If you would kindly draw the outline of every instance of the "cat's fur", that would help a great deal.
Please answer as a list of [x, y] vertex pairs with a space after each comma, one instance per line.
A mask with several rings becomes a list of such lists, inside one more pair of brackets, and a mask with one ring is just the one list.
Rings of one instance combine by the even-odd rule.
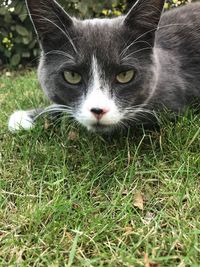
[[[46, 95], [56, 104], [44, 110], [43, 112], [65, 111], [76, 120], [91, 130], [110, 130], [122, 126], [133, 125], [138, 122], [142, 124], [156, 119], [155, 112], [166, 108], [176, 113], [182, 112], [189, 103], [195, 98], [200, 100], [200, 3], [192, 4], [166, 12], [162, 14], [164, 0], [138, 0], [127, 15], [111, 19], [78, 20], [69, 16], [54, 0], [26, 0], [29, 11], [41, 45], [42, 53], [38, 73], [39, 80]], [[20, 128], [31, 128], [34, 124], [35, 119], [41, 114], [41, 110], [28, 111], [28, 126], [26, 127], [27, 118], [24, 112], [12, 115], [9, 122], [9, 128], [14, 131]], [[81, 74], [83, 82], [76, 86], [68, 84], [63, 77], [64, 70], [72, 70]], [[136, 72], [135, 79], [126, 84], [119, 84], [116, 80], [116, 74], [133, 68]], [[100, 109], [104, 111], [99, 118], [92, 109]]]

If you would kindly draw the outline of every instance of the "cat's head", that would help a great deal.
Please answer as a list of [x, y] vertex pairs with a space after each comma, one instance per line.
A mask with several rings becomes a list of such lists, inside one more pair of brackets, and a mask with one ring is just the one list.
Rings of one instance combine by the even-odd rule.
[[64, 109], [81, 124], [92, 130], [108, 130], [134, 122], [140, 117], [151, 98], [154, 90], [156, 77], [153, 50], [156, 29], [158, 25], [164, 2], [163, 0], [141, 0], [136, 3], [127, 15], [111, 19], [97, 19], [79, 20], [75, 18], [71, 18], [60, 6], [56, 1], [50, 0], [26, 0], [28, 8], [40, 42], [42, 53], [38, 74], [43, 89], [50, 99], [54, 102], [61, 105], [60, 110]]

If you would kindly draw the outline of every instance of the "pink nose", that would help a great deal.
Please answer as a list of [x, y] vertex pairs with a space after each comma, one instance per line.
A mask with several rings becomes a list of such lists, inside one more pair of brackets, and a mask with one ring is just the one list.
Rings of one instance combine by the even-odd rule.
[[93, 108], [90, 110], [96, 118], [98, 120], [100, 120], [103, 116], [105, 114], [109, 111], [108, 110], [99, 108]]

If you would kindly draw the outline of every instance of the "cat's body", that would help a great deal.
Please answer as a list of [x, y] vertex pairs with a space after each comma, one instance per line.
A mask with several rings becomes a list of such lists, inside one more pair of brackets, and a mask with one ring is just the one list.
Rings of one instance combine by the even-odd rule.
[[[43, 51], [38, 72], [39, 79], [43, 89], [49, 98], [58, 105], [46, 109], [43, 111], [66, 111], [74, 118], [89, 129], [94, 130], [110, 130], [120, 126], [134, 125], [136, 123], [146, 123], [152, 120], [154, 112], [166, 108], [177, 113], [182, 111], [195, 99], [200, 102], [200, 4], [193, 4], [167, 12], [160, 17], [164, 2], [159, 0], [139, 0], [126, 16], [112, 19], [98, 19], [81, 21], [76, 19], [71, 19], [54, 1], [46, 0], [27, 0], [27, 4], [40, 40], [41, 46]], [[30, 128], [41, 111], [34, 110], [27, 113], [22, 113], [22, 118], [15, 113], [10, 117], [9, 126], [10, 130], [18, 130], [20, 125], [24, 128]], [[28, 115], [30, 124], [26, 127], [23, 123], [25, 115]]]
[[159, 74], [159, 78], [155, 94], [152, 100], [153, 106], [163, 104], [170, 109], [177, 112], [184, 109], [192, 100], [192, 99], [196, 97], [200, 99], [200, 3], [198, 4], [190, 4], [186, 6], [172, 10], [172, 11], [164, 13], [161, 18], [158, 31], [156, 33], [155, 48], [160, 64], [161, 70]]

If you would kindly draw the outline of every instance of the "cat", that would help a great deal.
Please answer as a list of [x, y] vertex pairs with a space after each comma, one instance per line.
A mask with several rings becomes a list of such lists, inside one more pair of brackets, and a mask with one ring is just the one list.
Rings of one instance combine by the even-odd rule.
[[12, 114], [9, 120], [8, 126], [11, 131], [16, 131], [20, 129], [29, 129], [35, 126], [35, 121], [43, 113], [65, 112], [89, 130], [109, 132], [122, 127], [133, 127], [138, 123], [144, 124], [157, 122], [156, 112], [165, 109], [170, 110], [176, 114], [183, 112], [193, 99], [200, 100], [200, 3], [193, 3], [163, 13], [164, 0], [138, 0], [126, 15], [113, 18], [100, 19], [100, 18], [81, 20], [70, 17], [56, 1], [48, 0], [26, 0], [27, 7], [39, 40], [42, 52], [38, 72], [38, 77], [43, 90], [47, 96], [55, 105], [46, 108], [27, 111], [17, 111]]

